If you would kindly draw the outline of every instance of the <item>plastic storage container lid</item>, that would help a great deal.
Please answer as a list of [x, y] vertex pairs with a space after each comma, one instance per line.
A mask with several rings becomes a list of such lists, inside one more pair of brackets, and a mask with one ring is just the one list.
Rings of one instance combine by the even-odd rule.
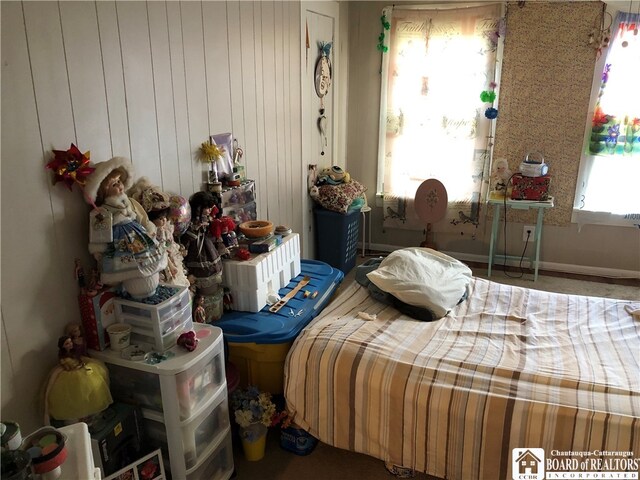
[[[304, 276], [309, 276], [312, 280], [303, 288], [276, 313], [269, 312], [269, 305], [265, 306], [261, 311], [255, 313], [235, 311], [226, 313], [216, 323], [223, 331], [227, 342], [239, 343], [277, 344], [292, 341], [307, 324], [325, 307], [339, 283], [343, 280], [344, 276], [343, 272], [332, 267], [326, 263], [312, 260], [301, 260], [301, 273], [286, 286], [279, 291], [279, 295], [283, 297], [296, 286]], [[304, 299], [304, 291], [312, 292]], [[319, 292], [314, 297], [313, 292]]]

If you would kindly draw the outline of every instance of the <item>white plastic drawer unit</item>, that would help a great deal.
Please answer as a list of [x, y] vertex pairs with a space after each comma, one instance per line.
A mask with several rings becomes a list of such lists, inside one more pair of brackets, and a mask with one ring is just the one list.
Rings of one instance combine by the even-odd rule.
[[[146, 432], [155, 445], [168, 444], [169, 451], [173, 447], [176, 456], [181, 454], [184, 458], [184, 463], [187, 470], [191, 469], [202, 463], [203, 459], [209, 455], [221, 441], [219, 440], [228, 433], [230, 424], [226, 388], [220, 388], [218, 392], [211, 400], [208, 407], [191, 419], [180, 424], [179, 431], [173, 431], [163, 423], [162, 418], [152, 414], [147, 416], [145, 420]], [[172, 442], [168, 442], [167, 431], [172, 438]]]
[[151, 305], [140, 302], [132, 301], [119, 298], [114, 301], [116, 318], [119, 322], [128, 324], [132, 326], [132, 341], [149, 343], [158, 351], [163, 352], [173, 347], [176, 343], [178, 336], [183, 330], [192, 328], [192, 316], [189, 292], [186, 287], [172, 286], [161, 286], [175, 293], [166, 300], [156, 305]]
[[225, 480], [231, 478], [234, 470], [232, 442], [230, 433], [222, 438], [218, 445], [215, 446], [215, 450], [199, 465], [186, 474], [186, 480]]
[[160, 412], [164, 411], [166, 416], [169, 412], [184, 421], [197, 413], [226, 382], [224, 363], [223, 338], [221, 328], [198, 324], [194, 326], [200, 339], [194, 352], [189, 352], [177, 345], [170, 350], [171, 357], [157, 364], [149, 364], [144, 361], [134, 361], [122, 358], [119, 353], [110, 350], [98, 351], [91, 350], [91, 355], [105, 362], [109, 368], [112, 394], [118, 400], [137, 404], [144, 408]]

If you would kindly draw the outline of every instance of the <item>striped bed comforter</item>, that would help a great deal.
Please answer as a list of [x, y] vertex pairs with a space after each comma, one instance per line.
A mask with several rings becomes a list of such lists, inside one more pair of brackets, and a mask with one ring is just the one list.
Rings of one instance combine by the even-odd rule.
[[[297, 337], [285, 361], [285, 398], [296, 423], [325, 443], [447, 479], [510, 479], [513, 448], [539, 448], [562, 451], [633, 451], [640, 458], [640, 322], [623, 309], [631, 302], [544, 292], [472, 278], [469, 298], [441, 320], [429, 323], [418, 322], [369, 297], [368, 291], [354, 281]], [[373, 321], [360, 318], [359, 312], [377, 316]]]

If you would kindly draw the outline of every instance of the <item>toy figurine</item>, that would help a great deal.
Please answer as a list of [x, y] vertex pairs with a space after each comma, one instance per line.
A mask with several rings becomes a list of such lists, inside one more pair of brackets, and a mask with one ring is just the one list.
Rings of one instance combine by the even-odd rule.
[[491, 176], [494, 183], [493, 192], [499, 192], [503, 195], [506, 194], [509, 180], [510, 180], [512, 173], [509, 168], [507, 160], [503, 158], [496, 160], [495, 169]]
[[209, 231], [212, 212], [214, 216], [218, 211], [214, 196], [208, 192], [200, 191], [192, 195], [189, 201], [191, 209], [191, 224], [180, 240], [186, 250], [185, 265], [189, 274], [195, 277], [196, 294], [205, 295], [215, 293], [222, 280], [222, 262], [213, 237]]
[[207, 323], [206, 318], [206, 313], [204, 303], [205, 298], [201, 295], [196, 295], [194, 302], [195, 307], [193, 311], [193, 321], [197, 323]]
[[[99, 209], [99, 213], [94, 215], [90, 227], [92, 231], [100, 232], [99, 241], [90, 241], [89, 251], [95, 256], [101, 268], [101, 281], [108, 285], [116, 285], [122, 282], [123, 286], [133, 298], [143, 299], [154, 294], [159, 281], [159, 274], [167, 265], [166, 255], [154, 238], [156, 227], [150, 222], [146, 213], [137, 201], [128, 197], [125, 191], [132, 184], [133, 168], [128, 160], [122, 157], [115, 157], [107, 161], [94, 164], [95, 171], [88, 176], [84, 190], [88, 198], [92, 200]], [[111, 241], [104, 241], [104, 229], [110, 225], [112, 230]]]
[[52, 417], [57, 420], [76, 421], [87, 418], [104, 410], [113, 402], [109, 388], [109, 381], [108, 370], [102, 362], [80, 354], [76, 349], [73, 338], [67, 334], [58, 338], [58, 364], [49, 375], [45, 392], [45, 419], [48, 424], [48, 418]]
[[77, 257], [75, 260], [75, 277], [79, 288], [81, 293], [85, 293], [86, 283], [85, 275], [84, 270], [80, 261]]
[[78, 356], [87, 356], [87, 348], [85, 343], [81, 325], [77, 323], [69, 323], [65, 328], [65, 335], [66, 335], [72, 338], [74, 351]]

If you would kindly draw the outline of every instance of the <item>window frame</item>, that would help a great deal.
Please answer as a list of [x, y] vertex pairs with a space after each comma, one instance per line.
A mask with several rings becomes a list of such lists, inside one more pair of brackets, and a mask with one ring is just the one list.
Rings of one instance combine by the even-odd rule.
[[[613, 226], [636, 227], [640, 226], [640, 219], [625, 219], [623, 215], [611, 213], [585, 210], [580, 208], [581, 201], [589, 175], [594, 156], [588, 154], [586, 146], [591, 134], [592, 122], [594, 116], [596, 101], [600, 91], [602, 74], [606, 63], [607, 51], [603, 51], [594, 64], [592, 84], [589, 100], [589, 108], [584, 125], [584, 131], [578, 172], [571, 218], [571, 223], [578, 224], [579, 228], [587, 224]], [[606, 13], [610, 14], [614, 23], [619, 11], [624, 11], [629, 6], [628, 2], [620, 1], [606, 1]]]
[[[382, 206], [384, 195], [385, 157], [386, 145], [387, 99], [389, 56], [388, 52], [383, 52], [381, 63], [381, 81], [379, 105], [380, 109], [378, 129], [378, 147], [376, 181], [376, 206]], [[438, 10], [468, 8], [486, 6], [492, 4], [499, 4], [501, 8], [500, 14], [503, 19], [505, 17], [507, 4], [503, 1], [492, 1], [490, 2], [442, 3], [407, 5], [403, 4], [402, 9], [421, 9]], [[500, 79], [504, 52], [504, 38], [500, 38], [497, 47], [494, 75], [494, 79]], [[381, 15], [384, 15], [391, 20], [394, 5], [387, 5], [382, 10]], [[493, 154], [495, 141], [488, 147], [490, 159], [489, 172], [493, 166]], [[497, 121], [491, 121], [489, 129], [490, 135], [495, 139]], [[385, 31], [383, 45], [389, 47], [390, 32]], [[499, 84], [495, 91], [496, 97], [494, 104], [499, 105], [500, 89]], [[480, 198], [481, 203], [485, 203], [487, 198]]]

